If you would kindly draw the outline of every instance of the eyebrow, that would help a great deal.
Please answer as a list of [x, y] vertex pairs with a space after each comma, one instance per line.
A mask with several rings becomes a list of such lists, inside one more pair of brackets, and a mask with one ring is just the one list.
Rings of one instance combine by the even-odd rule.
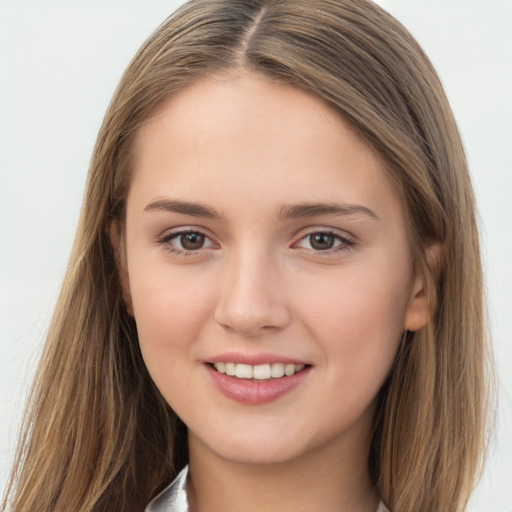
[[[337, 216], [353, 215], [361, 213], [370, 217], [376, 220], [380, 220], [376, 213], [364, 206], [360, 205], [335, 202], [330, 203], [301, 203], [293, 205], [285, 205], [280, 208], [277, 217], [291, 219], [324, 215]], [[183, 214], [195, 217], [218, 219], [222, 217], [216, 210], [199, 203], [169, 199], [159, 200], [150, 203], [143, 209], [146, 211], [164, 211]]]
[[332, 203], [304, 203], [282, 207], [279, 212], [279, 217], [288, 218], [293, 218], [310, 217], [322, 215], [340, 216], [351, 215], [361, 213], [366, 215], [376, 220], [380, 220], [377, 214], [365, 206], [345, 203], [334, 202]]
[[198, 203], [184, 201], [165, 199], [167, 200], [158, 200], [148, 204], [144, 209], [146, 211], [152, 211], [157, 210], [183, 214], [195, 217], [197, 217], [217, 219], [221, 217], [215, 210]]

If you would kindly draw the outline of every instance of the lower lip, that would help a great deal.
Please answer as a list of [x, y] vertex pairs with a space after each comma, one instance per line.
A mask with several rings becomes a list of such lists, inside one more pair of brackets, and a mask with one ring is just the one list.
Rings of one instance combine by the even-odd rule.
[[262, 381], [245, 379], [241, 379], [221, 373], [217, 371], [209, 365], [206, 366], [215, 386], [227, 397], [244, 404], [255, 405], [267, 403], [278, 399], [298, 386], [307, 376], [311, 368], [308, 366], [294, 375]]

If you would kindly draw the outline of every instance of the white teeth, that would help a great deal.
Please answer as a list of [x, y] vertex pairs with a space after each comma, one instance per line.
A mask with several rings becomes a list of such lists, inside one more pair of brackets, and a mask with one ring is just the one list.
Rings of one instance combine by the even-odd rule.
[[253, 367], [253, 378], [262, 380], [263, 379], [269, 379], [271, 376], [271, 369], [269, 364], [265, 364], [261, 365], [257, 365]]
[[271, 376], [275, 378], [279, 378], [284, 376], [285, 372], [285, 365], [281, 363], [273, 363], [271, 367]]
[[248, 379], [267, 380], [271, 378], [280, 378], [285, 376], [291, 376], [305, 368], [304, 364], [295, 365], [291, 364], [277, 363], [256, 365], [254, 366], [246, 364], [238, 364], [230, 362], [218, 362], [213, 364], [214, 368], [219, 372], [242, 379]]
[[244, 379], [252, 379], [253, 375], [253, 370], [251, 365], [241, 364], [236, 364], [236, 372], [235, 374], [237, 378]]
[[284, 369], [285, 373], [286, 376], [290, 376], [294, 374], [295, 372], [295, 365], [293, 364], [287, 364]]
[[[225, 373], [230, 376], [234, 376], [236, 373], [236, 367], [235, 363], [225, 363]], [[219, 371], [221, 371], [220, 369]]]
[[225, 373], [225, 363], [221, 362], [217, 363], [214, 363], [214, 366], [216, 370], [222, 373]]

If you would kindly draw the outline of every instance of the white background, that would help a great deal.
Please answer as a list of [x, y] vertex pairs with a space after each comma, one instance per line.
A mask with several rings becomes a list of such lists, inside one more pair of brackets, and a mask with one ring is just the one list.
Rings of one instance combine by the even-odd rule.
[[[6, 481], [27, 392], [60, 285], [75, 230], [88, 163], [104, 111], [124, 68], [144, 39], [182, 2], [178, 1], [92, 0], [0, 0], [0, 491]], [[405, 24], [426, 50], [440, 74], [458, 120], [468, 154], [481, 215], [484, 260], [500, 386], [496, 433], [486, 471], [471, 503], [470, 512], [512, 512], [512, 499], [508, 496], [512, 482], [512, 289], [512, 215], [510, 209], [512, 189], [512, 0], [378, 0], [381, 4]]]

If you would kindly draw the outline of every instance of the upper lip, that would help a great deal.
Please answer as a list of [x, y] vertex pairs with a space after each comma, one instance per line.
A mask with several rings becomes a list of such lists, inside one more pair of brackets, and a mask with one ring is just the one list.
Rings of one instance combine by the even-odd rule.
[[301, 364], [305, 365], [309, 363], [305, 361], [290, 357], [269, 353], [246, 354], [237, 352], [238, 353], [226, 353], [217, 355], [208, 359], [206, 362], [210, 363], [227, 362], [238, 364], [245, 364], [254, 366], [259, 365], [266, 364], [279, 363], [300, 365]]

